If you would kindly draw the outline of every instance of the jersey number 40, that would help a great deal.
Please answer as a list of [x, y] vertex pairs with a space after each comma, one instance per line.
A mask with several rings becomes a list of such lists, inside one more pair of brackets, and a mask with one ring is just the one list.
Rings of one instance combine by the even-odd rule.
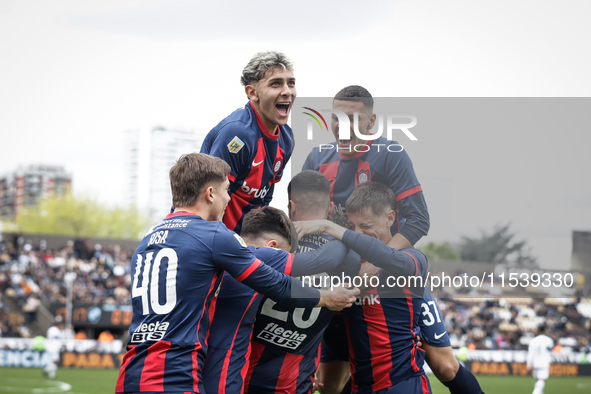
[[[143, 316], [150, 312], [150, 305], [153, 312], [160, 315], [170, 313], [175, 306], [177, 301], [176, 284], [176, 279], [178, 263], [178, 257], [174, 249], [168, 248], [163, 248], [157, 253], [155, 258], [153, 259], [154, 252], [147, 253], [144, 258], [141, 254], [137, 254], [137, 258], [132, 288], [132, 298], [141, 297], [142, 309]], [[165, 282], [166, 294], [166, 301], [162, 306], [159, 299], [159, 285], [160, 269], [161, 263], [164, 258], [168, 258], [168, 263]], [[139, 276], [141, 270], [142, 276], [141, 285], [139, 285]], [[152, 272], [150, 277], [150, 267]]]

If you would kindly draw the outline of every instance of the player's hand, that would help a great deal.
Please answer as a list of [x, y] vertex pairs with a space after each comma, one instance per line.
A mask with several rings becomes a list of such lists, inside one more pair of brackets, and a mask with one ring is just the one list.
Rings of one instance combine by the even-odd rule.
[[335, 311], [340, 311], [345, 308], [351, 307], [355, 301], [356, 297], [360, 292], [357, 288], [348, 289], [344, 287], [335, 287], [332, 291], [326, 290], [320, 290], [321, 296], [321, 300], [317, 306], [327, 307], [329, 309]]
[[293, 223], [297, 231], [298, 237], [299, 239], [305, 235], [312, 234], [321, 234], [326, 231], [327, 226], [331, 223], [327, 220], [312, 220], [308, 221], [298, 221]]
[[314, 380], [314, 383], [312, 392], [317, 392], [315, 391], [321, 392], [324, 387], [324, 383], [322, 383], [316, 380]]
[[[360, 278], [365, 276], [363, 275], [367, 275], [367, 277], [378, 277], [380, 274], [382, 269], [364, 260], [363, 259], [359, 273]], [[362, 287], [361, 290], [365, 290], [365, 287]], [[372, 281], [368, 280], [367, 282], [368, 284]]]

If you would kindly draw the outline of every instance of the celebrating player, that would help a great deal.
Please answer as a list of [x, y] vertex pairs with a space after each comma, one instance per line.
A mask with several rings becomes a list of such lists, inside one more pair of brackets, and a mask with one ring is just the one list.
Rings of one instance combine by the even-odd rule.
[[[204, 385], [207, 393], [241, 393], [248, 364], [250, 341], [256, 314], [263, 296], [246, 286], [229, 277], [226, 273], [217, 295], [216, 310], [212, 322], [208, 343], [209, 347], [204, 369]], [[255, 256], [273, 268], [288, 275], [311, 275], [333, 269], [341, 263], [349, 251], [341, 242], [334, 240], [317, 250], [295, 255], [291, 253], [297, 247], [297, 234], [286, 214], [280, 210], [270, 207], [265, 207], [259, 210], [254, 210], [245, 215], [241, 234], [246, 244]], [[297, 341], [298, 335], [293, 331], [290, 336], [280, 338], [286, 342]], [[275, 302], [268, 299], [265, 305]], [[357, 294], [357, 290], [346, 293]]]
[[326, 298], [327, 294], [312, 288], [304, 287], [299, 283], [269, 267], [256, 258], [246, 247], [243, 240], [220, 222], [229, 199], [228, 192], [230, 167], [222, 159], [195, 153], [182, 156], [170, 170], [170, 175], [173, 203], [178, 210], [149, 230], [132, 257], [132, 300], [133, 314], [127, 351], [123, 359], [116, 387], [117, 393], [162, 392], [204, 392], [202, 378], [203, 366], [206, 355], [210, 321], [215, 309], [213, 299], [225, 269], [240, 282], [278, 300], [289, 300], [292, 295], [297, 298], [291, 301], [300, 306], [329, 306], [336, 309], [350, 305], [351, 298]]
[[279, 182], [283, 174], [283, 170], [292, 153], [294, 143], [292, 130], [286, 123], [296, 95], [295, 81], [292, 62], [282, 53], [271, 51], [256, 53], [243, 70], [241, 81], [249, 101], [244, 108], [235, 111], [222, 121], [208, 133], [200, 151], [220, 158], [229, 164], [231, 168], [229, 176], [231, 200], [223, 220], [227, 228], [240, 234], [243, 216], [253, 208], [268, 205], [272, 199], [275, 183]]
[[[395, 210], [398, 214], [392, 230], [395, 234], [389, 246], [399, 249], [412, 247], [421, 237], [427, 234], [429, 227], [429, 215], [420, 184], [415, 175], [410, 159], [405, 151], [393, 152], [379, 148], [379, 144], [388, 145], [393, 142], [382, 137], [368, 141], [360, 140], [353, 131], [354, 123], [353, 119], [354, 113], [359, 113], [358, 130], [362, 135], [368, 135], [376, 120], [376, 115], [373, 111], [373, 97], [364, 87], [353, 85], [343, 89], [336, 94], [333, 101], [333, 108], [344, 112], [350, 119], [350, 139], [339, 139], [339, 126], [338, 119], [334, 114], [332, 120], [332, 128], [336, 141], [331, 144], [335, 149], [323, 149], [315, 148], [308, 156], [301, 170], [314, 170], [323, 173], [331, 183], [331, 198], [340, 210], [344, 209], [346, 201], [357, 186], [367, 181], [377, 181], [390, 187], [396, 196], [396, 205]], [[369, 148], [356, 151], [354, 147], [367, 144]]]
[[[332, 107], [342, 111], [351, 118], [350, 140], [339, 139], [339, 126], [337, 116], [332, 117], [332, 129], [337, 141], [332, 144], [335, 148], [321, 151], [317, 148], [310, 153], [302, 169], [311, 169], [322, 172], [331, 182], [331, 197], [337, 205], [343, 207], [355, 188], [366, 181], [376, 181], [388, 186], [396, 195], [395, 220], [391, 230], [394, 235], [387, 244], [395, 249], [410, 248], [429, 231], [429, 216], [421, 187], [414, 173], [411, 161], [405, 151], [393, 152], [378, 148], [379, 144], [393, 143], [382, 137], [372, 141], [365, 141], [358, 138], [353, 131], [353, 117], [355, 112], [359, 113], [358, 129], [361, 134], [367, 135], [375, 124], [376, 116], [373, 112], [373, 96], [362, 86], [351, 85], [336, 93]], [[452, 394], [474, 394], [482, 391], [474, 375], [458, 363], [453, 354], [449, 338], [436, 302], [427, 289], [421, 307], [422, 316], [419, 322], [423, 347], [426, 351], [426, 360], [436, 377], [449, 388]], [[380, 270], [369, 263], [364, 263], [360, 274], [379, 275]], [[353, 146], [367, 143], [370, 147], [356, 152]]]
[[[324, 331], [335, 313], [325, 308], [295, 308], [266, 299], [262, 303], [257, 315], [252, 337], [252, 349], [245, 387], [245, 393], [268, 394], [284, 393], [289, 394], [298, 394], [311, 393], [314, 381], [313, 377], [319, 362], [319, 347]], [[303, 171], [294, 177], [288, 186], [290, 219], [295, 220], [306, 220], [325, 219], [332, 211], [330, 200], [330, 184], [322, 174], [314, 171]], [[333, 237], [324, 234], [319, 236], [311, 235], [304, 236], [299, 242], [297, 257], [308, 254], [310, 250], [321, 250], [335, 241]], [[340, 276], [342, 272], [348, 276], [357, 275], [360, 267], [360, 257], [355, 253], [350, 253], [340, 266], [333, 270], [328, 270], [328, 274]]]
[[[424, 351], [418, 347], [418, 323], [421, 312], [420, 308], [425, 287], [409, 281], [406, 287], [372, 287], [358, 296], [357, 302], [343, 314], [349, 341], [352, 381], [352, 392], [357, 393], [431, 393], [429, 382], [423, 371]], [[328, 221], [311, 221], [295, 223], [299, 235], [320, 233], [325, 232], [342, 241], [364, 259], [384, 269], [380, 274], [380, 283], [387, 283], [387, 276], [425, 277], [427, 270], [427, 258], [419, 251], [412, 248], [397, 250], [388, 246], [392, 237], [390, 229], [395, 220], [396, 199], [394, 193], [385, 185], [375, 182], [367, 182], [355, 189], [346, 203], [347, 213], [353, 232]]]

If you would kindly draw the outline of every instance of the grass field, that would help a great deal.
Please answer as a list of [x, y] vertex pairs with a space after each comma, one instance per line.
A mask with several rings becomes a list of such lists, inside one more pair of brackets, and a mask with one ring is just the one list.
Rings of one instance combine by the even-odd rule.
[[[62, 369], [58, 370], [56, 381], [43, 378], [40, 369], [16, 368], [0, 368], [0, 393], [23, 394], [67, 393], [72, 394], [101, 394], [114, 393], [115, 384], [118, 370], [88, 370]], [[513, 376], [506, 377], [488, 376], [477, 376], [486, 394], [528, 394], [532, 392], [534, 383], [533, 378]], [[581, 393], [591, 393], [591, 377], [552, 377], [546, 383], [544, 394]], [[446, 394], [450, 392], [431, 375], [429, 375], [434, 394]]]

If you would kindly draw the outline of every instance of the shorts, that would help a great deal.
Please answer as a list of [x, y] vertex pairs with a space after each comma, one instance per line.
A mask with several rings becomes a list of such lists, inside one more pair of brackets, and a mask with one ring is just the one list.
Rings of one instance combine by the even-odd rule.
[[400, 393], [409, 394], [430, 394], [432, 393], [429, 381], [425, 374], [420, 376], [415, 376], [398, 383], [385, 389], [372, 393], [373, 394], [402, 394]]
[[349, 361], [349, 351], [348, 340], [345, 326], [343, 321], [343, 317], [341, 313], [337, 313], [333, 317], [325, 331], [321, 345], [321, 362], [328, 362], [337, 360], [342, 361]]
[[[422, 301], [419, 322], [421, 340], [434, 347], [447, 347], [452, 346], [441, 314], [434, 298], [423, 298]], [[430, 295], [426, 290], [426, 294]]]
[[548, 379], [549, 375], [549, 367], [543, 367], [541, 368], [534, 368], [533, 371], [533, 377], [539, 380], [544, 380]]

